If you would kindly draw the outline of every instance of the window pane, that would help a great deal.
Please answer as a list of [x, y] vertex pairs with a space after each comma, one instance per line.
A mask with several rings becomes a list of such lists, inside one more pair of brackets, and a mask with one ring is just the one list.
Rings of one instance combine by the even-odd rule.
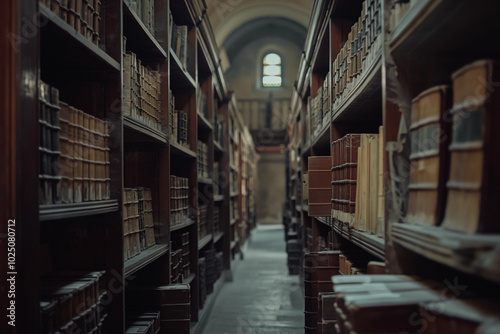
[[277, 76], [264, 76], [263, 79], [263, 85], [266, 87], [280, 87], [281, 85], [281, 77]]
[[264, 75], [268, 75], [275, 76], [281, 75], [281, 66], [277, 65], [268, 65], [264, 66]]
[[264, 65], [277, 65], [281, 64], [281, 59], [279, 55], [274, 53], [270, 53], [264, 57]]

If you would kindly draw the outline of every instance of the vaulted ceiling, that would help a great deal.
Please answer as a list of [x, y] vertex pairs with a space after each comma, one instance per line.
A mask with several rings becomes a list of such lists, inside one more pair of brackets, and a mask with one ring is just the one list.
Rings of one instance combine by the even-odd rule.
[[207, 10], [215, 35], [218, 45], [227, 52], [228, 58], [232, 59], [242, 46], [263, 37], [273, 37], [287, 39], [302, 49], [311, 10], [314, 0], [206, 0]]

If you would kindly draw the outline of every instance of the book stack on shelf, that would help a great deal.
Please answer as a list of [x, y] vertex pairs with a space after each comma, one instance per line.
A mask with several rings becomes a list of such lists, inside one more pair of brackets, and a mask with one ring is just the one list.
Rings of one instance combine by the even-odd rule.
[[99, 36], [101, 17], [101, 0], [82, 0], [78, 1], [66, 0], [59, 1], [43, 0], [39, 2], [44, 5], [72, 27], [78, 33], [96, 45], [100, 45], [100, 34]]
[[221, 164], [219, 161], [215, 161], [213, 166], [214, 178], [214, 195], [223, 195], [224, 186], [225, 186], [223, 169], [222, 168]]
[[202, 115], [205, 117], [209, 116], [208, 115], [208, 109], [207, 96], [203, 91], [199, 85], [198, 86], [196, 94], [196, 100], [197, 110], [198, 114]]
[[110, 199], [108, 128], [107, 122], [87, 114], [63, 102], [58, 102], [58, 90], [42, 83], [40, 89], [41, 113], [40, 123], [41, 127], [40, 164], [40, 195], [41, 204], [64, 204], [103, 200]]
[[171, 48], [181, 63], [184, 69], [187, 70], [188, 45], [187, 36], [188, 38], [188, 26], [184, 25], [175, 25], [174, 18], [170, 12], [170, 19], [169, 21], [170, 25], [169, 30], [170, 34]]
[[365, 253], [361, 251], [357, 250], [347, 250], [342, 252], [339, 257], [339, 270], [341, 274], [346, 275], [359, 275], [366, 274], [367, 270], [368, 262], [370, 261], [370, 257], [367, 257]]
[[186, 232], [181, 235], [182, 247], [182, 272], [183, 278], [187, 278], [191, 274], [190, 269], [190, 251], [189, 232]]
[[142, 251], [155, 244], [154, 223], [152, 205], [152, 200], [151, 189], [145, 188], [124, 188], [123, 195], [123, 222], [124, 244], [124, 259], [129, 259], [137, 255]]
[[208, 147], [208, 145], [201, 141], [198, 141], [198, 149], [197, 154], [198, 158], [197, 163], [198, 161], [198, 175], [199, 177], [208, 178], [210, 177], [209, 166], [208, 167], [209, 162]]
[[208, 216], [207, 217], [208, 206], [206, 205], [200, 205], [198, 209], [198, 239], [200, 240], [207, 236], [209, 232], [207, 224], [207, 220]]
[[205, 251], [203, 256], [205, 259], [205, 275], [206, 293], [207, 295], [212, 293], [214, 289], [214, 284], [216, 280], [215, 256], [215, 251], [214, 249], [210, 249]]
[[189, 179], [172, 175], [170, 183], [171, 185], [170, 193], [171, 209], [171, 221], [170, 225], [174, 226], [182, 223], [189, 219]]
[[[40, 127], [40, 144], [39, 149], [40, 169], [39, 176], [40, 184], [39, 191], [40, 204], [57, 204], [61, 202], [61, 175], [59, 166], [60, 164], [60, 121], [59, 90], [40, 81], [39, 93], [40, 115], [39, 121]], [[65, 163], [64, 169], [69, 168], [65, 165], [70, 161], [63, 158], [63, 163]], [[67, 132], [63, 135], [65, 145], [67, 141]], [[71, 154], [64, 145], [65, 154]], [[67, 187], [69, 181], [67, 178], [64, 183]], [[65, 194], [64, 197], [69, 197], [69, 194]]]
[[104, 285], [103, 279], [104, 272], [100, 271], [94, 272], [61, 272], [42, 277], [41, 283], [43, 290], [40, 301], [41, 315], [41, 320], [43, 333], [68, 332], [90, 333], [100, 331], [103, 325], [106, 315], [103, 311], [100, 292]]
[[171, 125], [171, 141], [184, 146], [188, 146], [189, 142], [188, 141], [188, 115], [185, 111], [181, 110], [172, 110], [171, 108], [172, 114], [170, 115]]
[[123, 54], [123, 115], [131, 118], [157, 131], [162, 131], [161, 114], [161, 79], [159, 71], [155, 70], [148, 70], [141, 62], [135, 53], [129, 51]]
[[[331, 213], [331, 187], [330, 183], [331, 179], [332, 159], [330, 156], [310, 156], [308, 159], [309, 170], [308, 179], [308, 203], [309, 207], [308, 216], [329, 216]], [[298, 198], [302, 198], [302, 186], [297, 186], [298, 193], [297, 194]]]
[[129, 305], [133, 305], [139, 309], [160, 311], [160, 333], [165, 334], [170, 333], [189, 334], [190, 330], [191, 310], [191, 301], [190, 286], [187, 284], [172, 284], [168, 285], [153, 287], [133, 287], [128, 289], [127, 293], [127, 297], [130, 301]]
[[363, 2], [361, 15], [359, 16], [358, 21], [352, 27], [347, 40], [343, 47], [337, 55], [332, 64], [332, 101], [334, 110], [337, 110], [343, 102], [343, 97], [348, 96], [358, 85], [360, 81], [364, 77], [359, 74], [370, 68], [378, 62], [383, 43], [383, 38], [381, 37], [382, 27], [382, 19], [381, 0], [372, 1], [368, 0]]
[[223, 119], [220, 115], [216, 114], [215, 114], [213, 135], [214, 137], [214, 141], [220, 145], [222, 147], [224, 147], [224, 142], [225, 138], [224, 134], [226, 129], [225, 130], [225, 125]]
[[237, 171], [231, 170], [231, 181], [230, 185], [231, 191], [233, 194], [238, 192], [239, 188], [239, 176]]
[[[330, 105], [329, 94], [329, 80], [330, 74], [328, 73], [323, 82], [322, 86], [318, 88], [316, 97], [309, 98], [308, 102], [308, 106], [311, 117], [311, 130], [313, 137], [318, 135], [318, 132], [331, 121]], [[300, 132], [297, 136], [301, 139], [303, 134]], [[302, 128], [297, 129], [301, 132]]]
[[220, 211], [220, 206], [216, 206], [218, 205], [214, 206], [213, 215], [213, 219], [214, 233], [219, 233], [223, 230], [221, 230]]
[[155, 19], [155, 0], [124, 0], [125, 5], [127, 5], [140, 19], [146, 28], [150, 33], [154, 35], [155, 31], [154, 27]]
[[160, 334], [161, 330], [160, 312], [151, 310], [147, 311], [133, 310], [127, 313], [125, 321], [125, 334]]

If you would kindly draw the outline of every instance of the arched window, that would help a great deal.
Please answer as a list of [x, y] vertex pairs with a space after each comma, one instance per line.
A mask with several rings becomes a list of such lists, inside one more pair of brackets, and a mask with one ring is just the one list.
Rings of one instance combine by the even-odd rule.
[[268, 53], [263, 57], [262, 78], [262, 83], [263, 87], [282, 87], [282, 66], [281, 57], [276, 53]]

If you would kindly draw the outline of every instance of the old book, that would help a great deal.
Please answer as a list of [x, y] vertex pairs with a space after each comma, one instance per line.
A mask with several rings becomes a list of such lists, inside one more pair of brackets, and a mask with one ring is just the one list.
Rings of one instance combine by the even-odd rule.
[[450, 122], [445, 121], [445, 114], [449, 107], [451, 98], [448, 86], [438, 86], [424, 91], [412, 101], [411, 126], [411, 152], [410, 159], [411, 163], [409, 193], [409, 208], [406, 220], [411, 223], [430, 225], [436, 225], [440, 223], [443, 217], [446, 200], [446, 193], [445, 184], [447, 177], [449, 159], [447, 147], [449, 142], [450, 132]]
[[132, 87], [132, 73], [131, 75], [132, 67], [132, 55], [129, 53], [125, 53], [123, 56], [123, 103], [122, 105], [123, 115], [127, 116], [131, 116], [131, 107], [132, 99], [131, 95]]
[[75, 108], [70, 107], [73, 113], [74, 129], [75, 153], [74, 159], [75, 161], [75, 165], [73, 177], [73, 186], [74, 202], [77, 203], [82, 202], [83, 198], [83, 112]]
[[60, 164], [61, 186], [61, 203], [73, 203], [73, 185], [74, 145], [70, 131], [73, 130], [70, 123], [70, 118], [71, 118], [69, 105], [63, 102], [59, 102], [61, 107], [59, 117], [61, 130], [59, 138], [60, 144]]
[[96, 145], [97, 141], [96, 128], [96, 119], [94, 116], [90, 116], [89, 119], [89, 201], [96, 201]]
[[377, 219], [378, 196], [374, 195], [379, 193], [378, 189], [379, 185], [379, 174], [378, 170], [379, 164], [379, 134], [374, 134], [369, 137], [369, 151], [370, 149], [369, 158], [369, 189], [371, 194], [368, 198], [368, 226], [367, 230], [374, 234], [376, 233]]
[[500, 114], [495, 111], [500, 102], [500, 94], [496, 88], [500, 81], [498, 62], [491, 60], [481, 60], [468, 65], [455, 72], [452, 77], [453, 81], [453, 125], [452, 142], [449, 147], [451, 154], [449, 180], [447, 184], [448, 194], [446, 210], [443, 226], [448, 229], [469, 233], [500, 233], [500, 226], [497, 222], [499, 214], [500, 190], [500, 160], [497, 152], [500, 141], [500, 132], [494, 128], [500, 121]]
[[90, 181], [89, 177], [90, 165], [90, 144], [89, 146], [90, 138], [89, 125], [90, 119], [89, 121], [90, 116], [86, 113], [82, 112], [83, 120], [83, 138], [81, 143], [82, 147], [82, 166], [83, 174], [82, 197], [83, 202], [89, 201], [90, 197]]
[[330, 216], [331, 212], [331, 156], [316, 156], [308, 158], [309, 173], [308, 180], [309, 187], [308, 188], [308, 205], [309, 207], [308, 216]]

